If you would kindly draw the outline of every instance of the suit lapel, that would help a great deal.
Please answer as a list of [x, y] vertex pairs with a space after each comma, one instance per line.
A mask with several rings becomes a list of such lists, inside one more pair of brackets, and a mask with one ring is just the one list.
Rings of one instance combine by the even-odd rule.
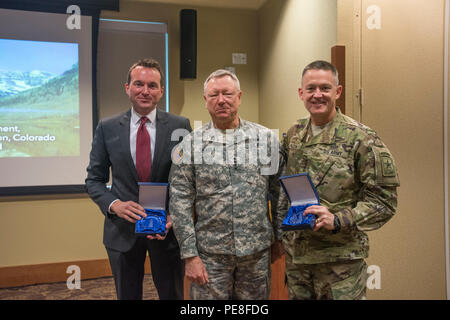
[[163, 155], [168, 139], [168, 128], [167, 124], [168, 120], [167, 113], [161, 111], [157, 108], [156, 117], [156, 129], [155, 148], [153, 156], [152, 165], [152, 169], [150, 181], [153, 181], [156, 174], [157, 174], [160, 160]]
[[130, 170], [133, 174], [133, 178], [137, 181], [138, 181], [138, 177], [136, 169], [134, 164], [133, 161], [130, 149], [130, 128], [131, 110], [127, 111], [120, 120], [120, 126], [121, 126], [119, 134], [121, 144], [121, 148], [122, 152], [126, 155], [126, 161], [130, 169]]

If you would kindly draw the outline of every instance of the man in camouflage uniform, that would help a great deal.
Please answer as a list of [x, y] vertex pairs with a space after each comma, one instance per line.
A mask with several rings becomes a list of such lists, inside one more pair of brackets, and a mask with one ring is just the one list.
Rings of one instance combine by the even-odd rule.
[[212, 121], [194, 131], [175, 149], [172, 157], [173, 163], [169, 180], [170, 186], [170, 200], [169, 209], [173, 222], [174, 231], [179, 243], [182, 257], [186, 263], [186, 276], [191, 282], [191, 299], [268, 299], [270, 294], [270, 249], [273, 238], [273, 229], [267, 203], [268, 193], [273, 194], [272, 202], [276, 205], [280, 190], [279, 181], [279, 149], [278, 140], [271, 130], [259, 125], [239, 118], [238, 113], [242, 93], [236, 76], [225, 70], [217, 70], [209, 76], [204, 85], [204, 98]]
[[[294, 299], [365, 299], [367, 272], [367, 267], [363, 259], [368, 257], [369, 243], [365, 231], [378, 229], [388, 221], [395, 213], [397, 204], [397, 189], [399, 182], [393, 157], [385, 145], [373, 130], [342, 114], [335, 104], [342, 91], [335, 67], [326, 61], [316, 61], [305, 67], [302, 76], [302, 86], [299, 90], [299, 95], [311, 117], [300, 120], [289, 129], [283, 140], [282, 147], [288, 156], [285, 175], [308, 172], [318, 192], [321, 205], [312, 206], [306, 209], [304, 214], [317, 214], [316, 224], [313, 230], [290, 231], [282, 233], [280, 229], [283, 217], [278, 215], [276, 238], [282, 240], [286, 255], [286, 274], [289, 298]], [[284, 195], [279, 200], [280, 209], [286, 212], [288, 208], [288, 201]]]

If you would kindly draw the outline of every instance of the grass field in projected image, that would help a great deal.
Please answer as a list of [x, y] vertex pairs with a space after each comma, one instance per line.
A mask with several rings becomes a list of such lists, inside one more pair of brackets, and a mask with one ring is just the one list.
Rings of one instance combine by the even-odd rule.
[[40, 157], [63, 156], [78, 156], [80, 152], [79, 94], [78, 89], [78, 65], [74, 65], [72, 69], [50, 80], [41, 86], [21, 92], [17, 94], [5, 97], [0, 97], [0, 157]]

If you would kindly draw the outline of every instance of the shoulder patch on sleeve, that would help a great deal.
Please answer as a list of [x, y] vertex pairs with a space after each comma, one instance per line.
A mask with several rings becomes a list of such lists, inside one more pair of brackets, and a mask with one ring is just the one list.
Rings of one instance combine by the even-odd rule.
[[180, 164], [183, 158], [183, 150], [180, 143], [173, 149], [172, 154], [172, 162], [177, 165]]
[[394, 160], [391, 154], [387, 148], [383, 147], [379, 147], [373, 146], [372, 149], [374, 153], [375, 159], [375, 168], [376, 182], [381, 185], [399, 185], [399, 181], [398, 179], [397, 172]]
[[394, 164], [389, 154], [381, 152], [380, 154], [382, 171], [382, 175], [385, 177], [394, 177], [396, 174]]

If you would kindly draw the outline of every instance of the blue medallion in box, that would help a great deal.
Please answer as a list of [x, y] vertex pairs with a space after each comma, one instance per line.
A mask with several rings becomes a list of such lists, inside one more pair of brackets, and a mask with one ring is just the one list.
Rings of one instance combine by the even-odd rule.
[[139, 203], [145, 210], [147, 217], [137, 221], [135, 228], [135, 233], [138, 235], [154, 235], [156, 234], [165, 235], [166, 217], [166, 207], [168, 196], [168, 183], [153, 183], [139, 182]]
[[320, 205], [320, 199], [308, 173], [301, 173], [295, 175], [280, 177], [280, 181], [283, 188], [286, 193], [290, 203], [289, 211], [283, 221], [281, 227], [282, 231], [309, 229], [313, 229], [315, 225], [316, 215], [313, 214], [303, 215], [305, 209], [312, 205]]

